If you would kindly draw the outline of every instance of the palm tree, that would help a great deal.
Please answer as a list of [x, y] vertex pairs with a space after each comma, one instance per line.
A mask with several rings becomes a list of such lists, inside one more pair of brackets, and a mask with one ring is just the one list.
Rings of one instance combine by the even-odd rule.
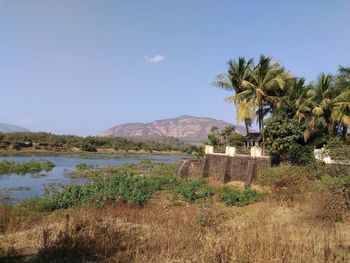
[[257, 113], [258, 117], [259, 131], [263, 133], [264, 123], [264, 116], [273, 108], [280, 106], [281, 98], [278, 94], [278, 90], [283, 90], [287, 82], [291, 77], [278, 62], [272, 62], [272, 58], [261, 55], [258, 64], [253, 69], [250, 74], [250, 78], [242, 83], [242, 90], [234, 96], [228, 98], [229, 101], [233, 101], [239, 104], [238, 108], [242, 112]]
[[[216, 80], [212, 82], [212, 85], [223, 89], [229, 91], [233, 91], [236, 95], [244, 90], [244, 85], [250, 81], [250, 77], [251, 71], [253, 67], [253, 59], [246, 60], [244, 57], [239, 57], [238, 59], [233, 61], [231, 59], [228, 63], [228, 69], [227, 73], [220, 74], [216, 76]], [[241, 102], [236, 100], [235, 102], [237, 109], [237, 121], [244, 121], [247, 135], [249, 132], [249, 128], [252, 123], [252, 116], [251, 112], [245, 111], [238, 107]], [[225, 100], [231, 102], [230, 97]]]
[[310, 88], [305, 83], [305, 79], [303, 78], [294, 78], [289, 81], [288, 82], [285, 89], [280, 95], [282, 98], [281, 108], [285, 109], [286, 112], [290, 112], [290, 115], [293, 116], [295, 115], [297, 110], [298, 110], [299, 106], [307, 96], [307, 93]]
[[333, 99], [334, 105], [332, 112], [332, 119], [337, 122], [342, 126], [342, 134], [345, 139], [347, 135], [348, 126], [350, 125], [350, 68], [339, 67], [338, 71], [338, 75], [336, 81], [336, 86], [337, 96]]
[[332, 117], [332, 113], [334, 102], [333, 100], [336, 94], [334, 78], [331, 74], [326, 74], [322, 73], [319, 77], [316, 82], [311, 84], [312, 87], [307, 91], [306, 97], [303, 97], [298, 101], [296, 105], [298, 108], [296, 115], [299, 119], [299, 121], [306, 120], [308, 123], [306, 129], [304, 133], [304, 137], [305, 141], [308, 140], [311, 135], [318, 126], [325, 126], [327, 129], [329, 134], [333, 134], [335, 127], [335, 123]]

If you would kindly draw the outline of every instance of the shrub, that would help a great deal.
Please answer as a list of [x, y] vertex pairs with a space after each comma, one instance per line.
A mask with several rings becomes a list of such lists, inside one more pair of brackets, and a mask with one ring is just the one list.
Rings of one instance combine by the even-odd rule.
[[184, 200], [190, 203], [194, 203], [196, 201], [200, 199], [204, 199], [211, 198], [214, 194], [212, 189], [208, 187], [206, 181], [198, 179], [191, 179], [189, 180], [183, 181], [177, 188], [176, 193], [181, 195]]
[[264, 170], [262, 174], [258, 177], [258, 181], [261, 185], [270, 187], [272, 191], [272, 196], [279, 201], [295, 201], [301, 197], [302, 197], [304, 191], [311, 179], [312, 178], [316, 177], [316, 171], [314, 166], [304, 166], [281, 165], [276, 167], [271, 167], [268, 169]]
[[313, 148], [312, 146], [309, 146], [297, 144], [293, 144], [290, 148], [290, 160], [292, 164], [300, 165], [304, 165], [309, 164], [315, 162], [315, 160]]
[[345, 142], [347, 141], [342, 141], [341, 139], [337, 137], [332, 137], [328, 142], [325, 148], [327, 153], [334, 160], [339, 161], [343, 163], [350, 164], [350, 145]]
[[94, 152], [96, 152], [97, 148], [96, 146], [90, 143], [87, 143], [85, 142], [80, 145], [80, 149], [83, 151]]
[[243, 206], [256, 202], [259, 198], [260, 196], [258, 192], [254, 190], [249, 186], [246, 186], [244, 190], [232, 189], [229, 190], [223, 193], [221, 200], [225, 205], [232, 206]]

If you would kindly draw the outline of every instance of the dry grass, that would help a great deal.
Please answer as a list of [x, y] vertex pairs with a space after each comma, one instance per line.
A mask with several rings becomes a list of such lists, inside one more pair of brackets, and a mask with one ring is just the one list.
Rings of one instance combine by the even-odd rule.
[[16, 209], [4, 206], [0, 208], [0, 262], [171, 262], [240, 262], [244, 263], [283, 262], [350, 262], [350, 244], [349, 193], [346, 182], [342, 178], [332, 177], [310, 177], [308, 168], [296, 167], [291, 173], [289, 165], [272, 170], [265, 178], [265, 187], [270, 191], [261, 202], [242, 207], [227, 207], [217, 198], [230, 187], [244, 188], [244, 184], [233, 182], [231, 186], [209, 185], [217, 193], [217, 197], [205, 199], [200, 202], [189, 203], [181, 199], [176, 199], [171, 191], [163, 191], [158, 195], [153, 196], [144, 206], [135, 206], [127, 203], [109, 204], [99, 208], [90, 206], [59, 209], [49, 213], [30, 213], [31, 203]]
[[349, 222], [326, 225], [304, 219], [306, 211], [299, 207], [285, 207], [273, 202], [263, 202], [240, 208], [230, 208], [218, 203], [203, 205], [194, 205], [174, 204], [165, 193], [142, 209], [127, 205], [110, 206], [103, 208], [77, 208], [69, 210], [59, 210], [45, 216], [39, 225], [34, 225], [29, 229], [10, 231], [0, 237], [1, 251], [4, 260], [12, 253], [11, 262], [21, 262], [25, 259], [29, 262], [350, 262], [350, 233]]

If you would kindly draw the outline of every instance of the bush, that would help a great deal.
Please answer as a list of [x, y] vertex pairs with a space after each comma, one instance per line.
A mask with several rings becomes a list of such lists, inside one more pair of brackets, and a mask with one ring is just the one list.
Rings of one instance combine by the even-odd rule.
[[304, 165], [309, 164], [315, 162], [315, 158], [313, 148], [312, 146], [309, 146], [297, 144], [293, 144], [290, 148], [290, 160], [292, 164], [300, 165]]
[[332, 137], [328, 142], [325, 148], [327, 153], [333, 160], [342, 162], [343, 163], [350, 164], [350, 145], [346, 143], [348, 142], [342, 140], [338, 137]]
[[236, 189], [231, 189], [223, 193], [221, 200], [225, 205], [232, 206], [244, 206], [255, 202], [259, 199], [260, 195], [257, 191], [253, 190], [250, 186], [247, 186], [243, 191]]
[[89, 143], [83, 143], [80, 145], [80, 149], [83, 151], [94, 152], [96, 152], [97, 148], [96, 146]]
[[258, 177], [258, 181], [261, 185], [270, 187], [272, 191], [272, 196], [279, 201], [285, 201], [289, 202], [298, 200], [302, 196], [305, 189], [312, 178], [317, 177], [316, 170], [314, 166], [304, 166], [281, 165], [276, 167], [271, 167], [268, 169], [264, 170], [262, 174]]
[[195, 179], [191, 179], [189, 180], [183, 181], [177, 188], [176, 193], [181, 195], [184, 200], [190, 203], [193, 203], [198, 200], [203, 199], [211, 198], [214, 195], [213, 190], [208, 187], [206, 182], [205, 180]]

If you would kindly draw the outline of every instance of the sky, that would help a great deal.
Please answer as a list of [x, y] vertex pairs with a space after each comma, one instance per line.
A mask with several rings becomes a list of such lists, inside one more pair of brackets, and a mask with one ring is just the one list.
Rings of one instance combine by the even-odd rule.
[[294, 74], [312, 81], [322, 72], [335, 73], [339, 65], [350, 66], [350, 1], [334, 0], [252, 1], [218, 0], [92, 0], [0, 0], [0, 122], [20, 125], [34, 131], [45, 131], [59, 134], [96, 135], [115, 125], [127, 122], [145, 122], [184, 115], [205, 116], [236, 123], [235, 105], [225, 103], [223, 99], [231, 94], [210, 85], [217, 74], [225, 72], [228, 60], [243, 56], [257, 59], [261, 53], [271, 56]]

